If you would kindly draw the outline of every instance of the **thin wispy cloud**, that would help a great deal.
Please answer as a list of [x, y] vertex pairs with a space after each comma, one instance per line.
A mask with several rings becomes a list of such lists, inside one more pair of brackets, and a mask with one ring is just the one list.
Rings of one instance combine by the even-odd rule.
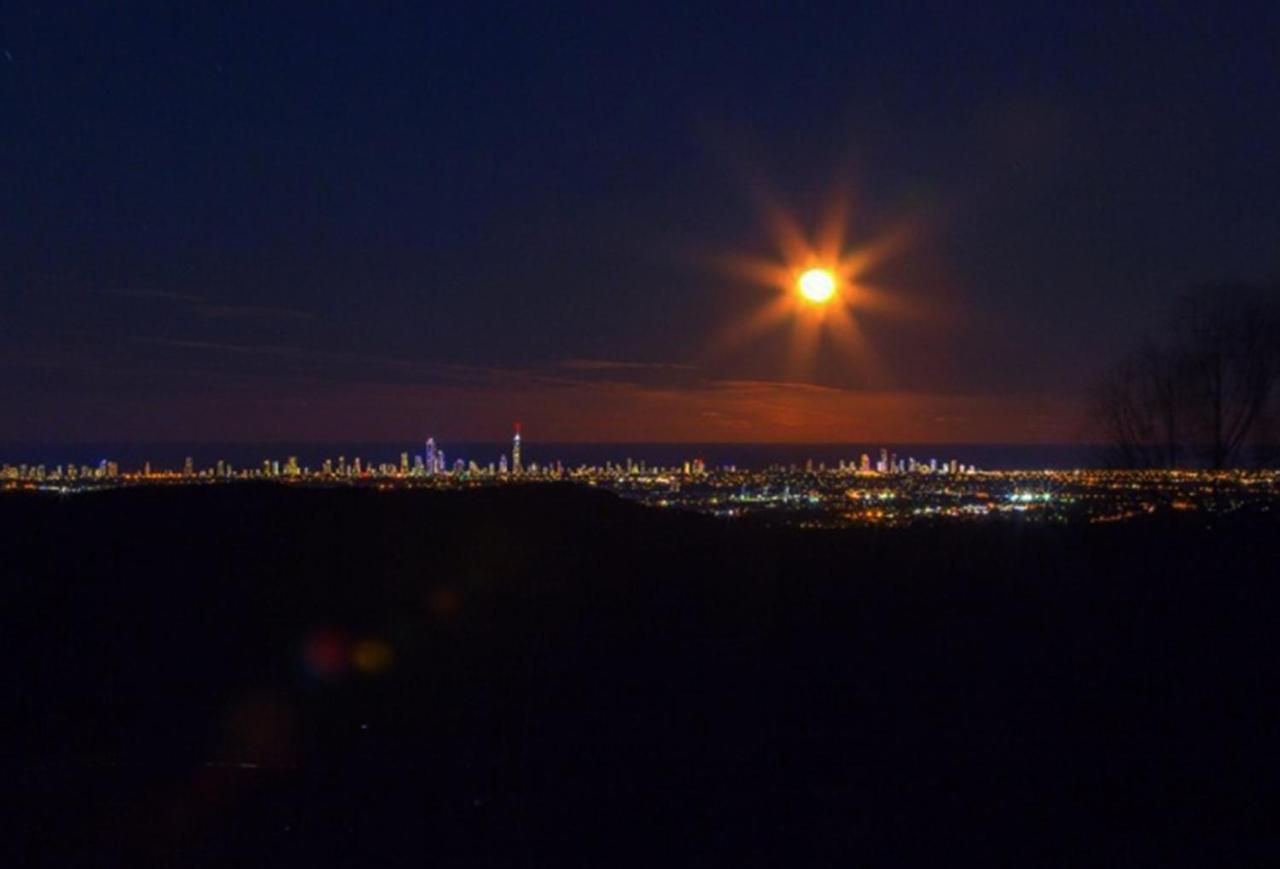
[[97, 295], [126, 298], [184, 303], [205, 303], [205, 297], [188, 293], [142, 288], [108, 288], [94, 291]]
[[204, 350], [245, 355], [281, 356], [299, 358], [306, 356], [307, 352], [298, 347], [260, 344], [255, 345], [208, 341], [158, 338], [136, 338], [138, 342], [153, 345], [183, 349]]
[[266, 306], [201, 304], [193, 306], [193, 312], [200, 316], [212, 319], [272, 319], [305, 320], [314, 319], [314, 314], [298, 309]]
[[564, 360], [558, 363], [558, 367], [574, 370], [585, 370], [589, 371], [610, 370], [694, 370], [694, 366], [681, 363], [634, 361], [577, 358]]
[[308, 320], [315, 317], [314, 313], [296, 308], [282, 306], [223, 303], [205, 296], [186, 292], [146, 288], [108, 288], [92, 291], [97, 295], [143, 301], [167, 302], [184, 308], [195, 316], [210, 319]]

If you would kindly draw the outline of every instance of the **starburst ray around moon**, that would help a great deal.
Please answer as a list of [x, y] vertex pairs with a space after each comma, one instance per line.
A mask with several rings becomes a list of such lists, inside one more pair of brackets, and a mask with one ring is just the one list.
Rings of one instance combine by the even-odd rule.
[[858, 246], [846, 245], [848, 210], [842, 197], [833, 202], [813, 236], [806, 235], [794, 215], [770, 203], [761, 208], [777, 251], [774, 258], [743, 255], [717, 256], [715, 266], [738, 281], [772, 291], [761, 306], [728, 326], [711, 342], [710, 351], [714, 357], [732, 353], [769, 332], [791, 326], [787, 356], [790, 376], [807, 376], [813, 373], [812, 366], [822, 346], [831, 346], [849, 363], [859, 382], [883, 384], [882, 367], [859, 319], [860, 312], [914, 317], [911, 306], [884, 289], [867, 283], [866, 276], [877, 266], [902, 252], [910, 238], [905, 228], [889, 232]]

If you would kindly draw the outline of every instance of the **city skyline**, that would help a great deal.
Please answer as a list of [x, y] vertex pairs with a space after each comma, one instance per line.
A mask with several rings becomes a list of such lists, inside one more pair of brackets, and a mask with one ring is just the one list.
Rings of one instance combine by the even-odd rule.
[[311, 467], [295, 455], [239, 466], [221, 459], [204, 467], [187, 455], [178, 468], [144, 462], [135, 469], [105, 458], [93, 466], [0, 463], [0, 492], [60, 497], [141, 487], [300, 486], [320, 490], [355, 488], [376, 491], [462, 491], [520, 486], [598, 489], [657, 509], [674, 508], [736, 521], [747, 517], [806, 528], [847, 528], [855, 526], [903, 526], [921, 523], [1013, 521], [1040, 524], [1106, 524], [1197, 513], [1210, 517], [1264, 517], [1272, 512], [1280, 473], [1273, 470], [1163, 470], [1049, 469], [983, 470], [955, 459], [917, 458], [884, 447], [836, 461], [775, 462], [751, 466], [689, 458], [664, 465], [631, 458], [575, 465], [552, 459], [523, 461], [521, 425], [516, 424], [510, 447], [488, 462], [458, 457], [449, 466], [442, 445], [427, 437], [422, 453], [400, 452], [398, 463], [342, 454]]

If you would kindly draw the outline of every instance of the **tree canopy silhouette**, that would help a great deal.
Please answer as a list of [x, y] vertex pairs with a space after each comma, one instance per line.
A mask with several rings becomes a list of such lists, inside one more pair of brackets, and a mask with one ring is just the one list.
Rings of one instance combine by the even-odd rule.
[[1221, 284], [1199, 287], [1179, 299], [1163, 337], [1150, 336], [1103, 374], [1095, 390], [1093, 411], [1107, 446], [1107, 463], [1123, 467], [1175, 467], [1193, 465], [1218, 469], [1269, 461], [1276, 434], [1277, 406], [1280, 402], [1280, 293], [1277, 288], [1238, 284]]

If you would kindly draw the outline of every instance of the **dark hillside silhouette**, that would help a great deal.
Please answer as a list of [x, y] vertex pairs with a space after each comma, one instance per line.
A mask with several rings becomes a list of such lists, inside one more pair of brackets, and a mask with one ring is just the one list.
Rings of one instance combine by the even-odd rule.
[[1274, 522], [1215, 523], [1164, 516], [1125, 525], [1053, 527], [1003, 523], [821, 533], [649, 510], [585, 488], [544, 486], [441, 493], [237, 485], [112, 491], [66, 498], [13, 494], [2, 497], [6, 729], [2, 759], [18, 834], [15, 866], [47, 861], [71, 865], [838, 865], [862, 855], [883, 862], [1020, 860], [1025, 865], [1139, 862], [1203, 864], [1275, 857], [1280, 666]]

